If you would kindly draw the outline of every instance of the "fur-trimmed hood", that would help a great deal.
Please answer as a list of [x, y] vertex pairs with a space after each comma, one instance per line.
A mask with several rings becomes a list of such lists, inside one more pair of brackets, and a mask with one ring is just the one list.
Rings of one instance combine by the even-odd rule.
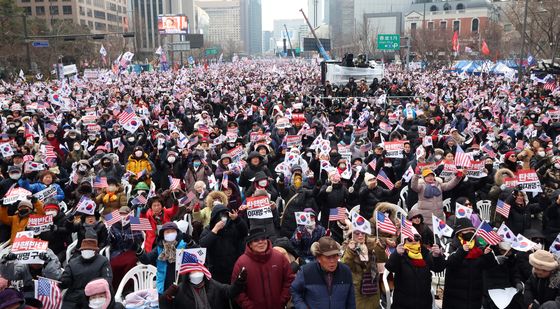
[[218, 200], [225, 206], [229, 205], [228, 204], [228, 199], [225, 193], [220, 191], [211, 191], [207, 196], [205, 200], [205, 205], [210, 209], [212, 209], [214, 205], [214, 200]]
[[515, 175], [510, 169], [506, 168], [501, 168], [497, 170], [494, 177], [494, 181], [497, 186], [502, 186], [500, 185], [504, 184], [504, 178], [507, 178], [502, 175], [507, 174], [508, 179], [509, 178], [515, 178]]
[[[397, 217], [397, 212], [399, 208], [398, 205], [387, 202], [381, 202], [376, 205], [375, 211], [380, 212], [390, 212], [389, 218], [390, 218], [394, 225], [398, 220]], [[373, 226], [372, 228], [377, 224], [377, 220], [375, 215], [374, 214], [370, 220], [370, 222]]]

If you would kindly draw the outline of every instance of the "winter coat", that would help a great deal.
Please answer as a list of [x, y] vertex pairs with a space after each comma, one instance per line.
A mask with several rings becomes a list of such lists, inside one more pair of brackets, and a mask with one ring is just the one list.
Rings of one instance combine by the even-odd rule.
[[543, 216], [543, 231], [546, 241], [547, 245], [549, 245], [553, 242], [556, 237], [560, 232], [560, 205], [554, 200], [548, 208], [544, 211]]
[[147, 218], [152, 226], [152, 230], [146, 231], [146, 239], [144, 245], [144, 249], [148, 252], [152, 251], [152, 248], [155, 242], [158, 231], [158, 226], [160, 226], [167, 222], [171, 222], [172, 217], [178, 212], [178, 205], [174, 203], [171, 208], [163, 208], [161, 216], [162, 218], [160, 222], [155, 218], [152, 209], [148, 209], [146, 213], [141, 213], [140, 216], [142, 218]]
[[332, 287], [331, 291], [328, 290], [325, 278], [326, 274], [322, 269], [318, 262], [315, 262], [304, 265], [297, 274], [291, 288], [292, 301], [296, 309], [333, 309], [337, 308], [354, 309], [356, 308], [354, 289], [352, 281], [352, 272], [348, 266], [339, 262], [337, 268], [333, 274]]
[[[208, 280], [204, 279], [204, 288], [211, 309], [230, 309], [230, 300], [231, 300], [240, 293], [243, 288], [244, 287], [234, 283], [231, 285], [223, 284], [213, 279]], [[188, 308], [197, 309], [194, 298], [192, 286], [186, 277], [180, 285], [174, 300], [173, 300], [172, 304], [169, 304], [169, 308], [178, 309]]]
[[85, 286], [91, 281], [95, 279], [102, 278], [106, 279], [111, 286], [112, 280], [112, 271], [107, 257], [97, 254], [92, 258], [87, 260], [80, 256], [72, 259], [68, 262], [60, 279], [61, 283], [60, 286], [61, 290], [68, 289], [65, 294], [63, 300], [63, 309], [72, 309], [81, 307], [87, 305], [88, 301], [84, 293]]
[[340, 183], [336, 184], [332, 184], [332, 189], [331, 193], [327, 192], [328, 185], [323, 185], [321, 188], [317, 197], [317, 200], [321, 206], [319, 210], [321, 214], [321, 223], [323, 226], [327, 226], [330, 209], [334, 209], [340, 207], [347, 208], [347, 199], [349, 195], [348, 189]]
[[268, 239], [268, 246], [266, 250], [263, 254], [256, 254], [247, 245], [244, 253], [236, 262], [231, 275], [231, 283], [235, 280], [243, 267], [245, 267], [247, 274], [247, 285], [244, 291], [237, 296], [235, 300], [243, 309], [257, 309], [261, 308], [274, 309], [283, 309], [290, 298], [290, 286], [294, 278], [289, 262], [282, 254], [272, 248], [272, 243]]
[[131, 172], [135, 174], [137, 174], [145, 170], [147, 171], [147, 177], [150, 177], [151, 173], [154, 171], [153, 167], [153, 163], [149, 160], [145, 152], [141, 158], [137, 158], [133, 155], [128, 156], [128, 161], [126, 165], [126, 170]]
[[70, 233], [65, 226], [66, 218], [63, 212], [58, 212], [56, 216], [53, 219], [53, 225], [50, 230], [42, 232], [39, 236], [42, 240], [49, 242], [49, 248], [58, 256], [61, 252], [65, 252], [67, 245], [71, 243], [71, 239], [69, 239]]
[[281, 232], [281, 236], [291, 238], [297, 226], [295, 218], [295, 212], [302, 212], [306, 208], [311, 208], [317, 213], [317, 206], [315, 202], [315, 198], [312, 190], [310, 190], [300, 187], [296, 192], [290, 199], [286, 200], [284, 208], [283, 213], [280, 220]]
[[[175, 262], [171, 263], [158, 259], [163, 250], [163, 232], [160, 231], [157, 245], [152, 251], [148, 252], [144, 251], [140, 254], [136, 253], [140, 263], [152, 265], [157, 268], [156, 279], [156, 289], [160, 295], [164, 293], [167, 288], [173, 284], [175, 280], [176, 266]], [[182, 234], [178, 230], [176, 249], [178, 250], [186, 248], [186, 243], [182, 240]]]
[[[49, 262], [45, 261], [45, 263], [42, 267], [39, 274], [36, 275], [55, 280], [59, 280], [62, 274], [61, 264], [58, 258], [52, 250], [47, 250], [46, 252], [49, 258]], [[33, 279], [38, 279], [32, 275], [29, 264], [15, 263], [14, 269], [15, 278], [11, 280], [22, 280], [24, 285], [23, 290], [28, 292], [30, 291], [34, 291], [34, 284]]]
[[446, 264], [446, 269], [444, 293], [443, 304], [443, 308], [472, 309], [480, 309], [482, 304], [483, 288], [483, 271], [497, 264], [492, 253], [486, 254], [474, 259], [466, 259], [468, 252], [464, 251], [461, 245], [448, 257]]
[[387, 201], [389, 197], [397, 192], [397, 189], [390, 190], [382, 188], [379, 185], [372, 189], [371, 189], [364, 183], [360, 189], [359, 194], [360, 215], [364, 217], [367, 221], [371, 219], [378, 203]]
[[191, 165], [188, 169], [185, 175], [185, 185], [187, 190], [193, 189], [196, 181], [203, 181], [206, 185], [208, 188], [208, 177], [212, 175], [212, 169], [207, 165], [201, 165], [199, 168], [195, 170], [195, 168]]
[[[111, 194], [105, 190], [97, 196], [95, 200], [98, 206], [102, 204], [104, 207], [102, 215], [108, 214], [128, 204], [127, 196], [122, 187], [118, 186], [117, 190], [114, 194]], [[112, 195], [115, 197], [110, 196]]]
[[[377, 259], [375, 255], [375, 244], [373, 240], [367, 239], [366, 244], [368, 252], [368, 261], [361, 261], [359, 256], [356, 251], [347, 247], [347, 243], [344, 243], [345, 250], [341, 260], [342, 263], [347, 264], [352, 273], [352, 279], [355, 292], [356, 302], [356, 309], [379, 308], [380, 293], [379, 276], [377, 269]], [[368, 272], [371, 273], [377, 283], [377, 290], [375, 294], [371, 295], [361, 295], [361, 287], [364, 274]]]
[[[491, 289], [502, 289], [510, 287], [515, 287], [517, 284], [522, 282], [520, 274], [516, 266], [516, 258], [513, 254], [506, 257], [504, 261], [500, 264], [497, 264], [493, 267], [488, 269], [483, 272], [483, 279], [484, 287], [483, 285], [484, 295], [484, 308], [496, 308], [492, 300], [491, 300], [487, 291]], [[506, 308], [519, 308], [522, 299], [521, 295], [516, 295], [511, 304]]]
[[[249, 179], [253, 179], [258, 172], [264, 172], [267, 177], [272, 177], [272, 176], [268, 168], [264, 163], [265, 162], [261, 162], [259, 165], [255, 166], [249, 163], [243, 170], [241, 173], [239, 181], [239, 186], [244, 188], [247, 189], [252, 183]], [[251, 156], [249, 156], [246, 161], [250, 163], [251, 157]]]
[[112, 178], [118, 180], [120, 180], [124, 174], [124, 172], [123, 167], [119, 164], [113, 164], [111, 160], [111, 166], [109, 167], [101, 167], [97, 172], [97, 176], [102, 177], [106, 177], [107, 179]]
[[229, 218], [223, 229], [216, 234], [211, 231], [220, 219], [221, 214], [228, 211], [223, 205], [216, 205], [212, 211], [210, 223], [202, 232], [199, 243], [201, 247], [207, 248], [207, 261], [208, 267], [214, 279], [220, 282], [225, 283], [229, 282], [234, 265], [239, 256], [243, 253], [244, 238], [247, 234], [248, 229], [246, 223], [240, 218], [231, 222]]
[[[312, 261], [316, 259], [311, 252], [311, 245], [325, 235], [326, 231], [324, 227], [318, 224], [317, 223], [315, 228], [310, 235], [305, 226], [299, 225], [290, 240], [291, 243], [300, 258], [307, 261]], [[301, 234], [301, 239], [297, 239], [296, 235], [299, 231]]]
[[142, 233], [139, 231], [132, 231], [130, 223], [123, 227], [122, 222], [118, 222], [110, 226], [109, 239], [111, 258], [112, 258], [126, 251], [133, 250], [135, 249], [135, 244], [140, 246], [144, 240]]
[[214, 206], [214, 201], [220, 201], [220, 205], [221, 204], [225, 206], [228, 204], [228, 199], [225, 193], [218, 191], [213, 191], [208, 194], [204, 202], [206, 206], [200, 210], [198, 220], [202, 222], [204, 228], [210, 224], [212, 213]]
[[509, 215], [507, 219], [505, 220], [505, 224], [510, 228], [513, 233], [517, 235], [519, 233], [523, 234], [524, 231], [531, 228], [531, 214], [538, 213], [542, 211], [544, 207], [542, 207], [537, 203], [527, 204], [521, 207], [514, 202], [514, 199], [509, 199], [505, 201], [511, 206]]
[[385, 265], [386, 269], [394, 273], [394, 282], [395, 288], [393, 294], [393, 301], [392, 308], [399, 309], [432, 309], [432, 300], [431, 289], [432, 275], [431, 271], [440, 272], [444, 270], [445, 266], [445, 260], [443, 256], [435, 257], [425, 248], [421, 246], [421, 253], [426, 265], [425, 267], [416, 267], [411, 264], [411, 260], [406, 253], [400, 255], [395, 251], [390, 255], [389, 259]]
[[[98, 246], [100, 250], [109, 244], [108, 239], [108, 231], [105, 224], [103, 222], [99, 221], [92, 225], [86, 225], [82, 223], [76, 223], [66, 220], [66, 228], [70, 233], [77, 232], [78, 236], [77, 239], [77, 244], [76, 249], [81, 247], [82, 240], [86, 238], [87, 229], [88, 230], [92, 229], [97, 236]], [[73, 217], [69, 217], [72, 219], [73, 221]]]
[[[27, 226], [27, 223], [29, 219], [29, 215], [21, 218], [17, 213], [11, 216], [8, 215], [8, 207], [4, 205], [0, 205], [0, 222], [6, 225], [11, 226], [11, 232], [10, 243], [13, 243], [17, 233], [25, 230]], [[44, 215], [43, 206], [42, 202], [37, 202], [34, 204], [35, 210], [34, 214], [40, 215]]]
[[549, 196], [556, 190], [560, 188], [560, 170], [553, 167], [549, 167], [546, 171], [542, 177], [540, 177], [544, 192], [547, 196]]
[[432, 226], [432, 214], [441, 219], [445, 219], [443, 211], [443, 199], [442, 201], [443, 192], [453, 189], [460, 181], [462, 178], [456, 176], [448, 182], [443, 183], [440, 179], [436, 178], [436, 187], [440, 190], [442, 194], [438, 196], [427, 198], [424, 196], [424, 192], [427, 185], [422, 178], [421, 180], [419, 175], [414, 175], [411, 182], [411, 189], [418, 193], [418, 203], [417, 208], [423, 216], [424, 220], [424, 223], [430, 227]]
[[542, 279], [538, 278], [534, 275], [531, 275], [527, 282], [525, 283], [524, 294], [524, 301], [526, 306], [529, 306], [535, 300], [542, 304], [548, 301], [552, 301], [556, 299], [556, 297], [560, 295], [560, 272], [556, 271], [551, 274], [551, 277]]
[[[40, 182], [37, 182], [32, 184], [31, 185], [27, 179], [20, 179], [18, 182], [19, 186], [25, 189], [30, 191], [34, 194], [43, 190], [47, 188], [48, 186]], [[59, 202], [64, 200], [65, 194], [63, 190], [60, 186], [60, 185], [56, 183], [53, 183], [49, 186], [54, 186], [56, 189], [57, 194], [53, 196]]]

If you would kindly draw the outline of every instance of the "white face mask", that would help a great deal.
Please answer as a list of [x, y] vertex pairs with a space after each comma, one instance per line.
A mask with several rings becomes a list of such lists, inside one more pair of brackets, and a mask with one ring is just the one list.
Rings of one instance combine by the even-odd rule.
[[21, 176], [22, 175], [18, 173], [16, 174], [9, 174], [9, 177], [13, 180], [18, 180]]
[[134, 142], [135, 138], [134, 137], [131, 137], [127, 138], [128, 142]]
[[95, 256], [95, 251], [93, 250], [82, 250], [81, 252], [81, 256], [85, 259], [90, 259]]
[[83, 172], [87, 170], [87, 166], [83, 165], [80, 165], [78, 169], [78, 170]]
[[112, 192], [116, 192], [117, 188], [115, 185], [110, 185], [107, 187], [107, 191]]
[[556, 169], [560, 169], [560, 164], [559, 163], [555, 163], [554, 166]]
[[164, 234], [164, 240], [168, 242], [171, 242], [176, 240], [177, 234], [178, 233], [167, 233], [169, 234]]
[[105, 306], [106, 298], [102, 297], [94, 299], [93, 299], [89, 301], [89, 307], [94, 309], [98, 309], [103, 307], [104, 304]]
[[46, 211], [45, 214], [49, 216], [55, 217], [56, 216], [58, 212], [56, 211]]
[[170, 163], [174, 163], [176, 161], [176, 157], [172, 156], [168, 157], [167, 161]]
[[196, 271], [197, 272], [191, 272], [189, 275], [189, 279], [192, 284], [196, 285], [202, 282], [202, 281], [204, 277], [204, 273]]
[[442, 159], [442, 156], [440, 155], [435, 155], [435, 159], [439, 161], [440, 160]]
[[135, 151], [135, 156], [137, 157], [141, 157], [143, 152], [141, 151]]
[[545, 152], [543, 151], [539, 151], [538, 154], [539, 156], [544, 157], [545, 156]]
[[81, 149], [80, 145], [76, 145], [72, 148], [76, 151], [79, 151]]
[[267, 186], [268, 182], [267, 180], [262, 180], [258, 182], [258, 184], [260, 187], [264, 187]]

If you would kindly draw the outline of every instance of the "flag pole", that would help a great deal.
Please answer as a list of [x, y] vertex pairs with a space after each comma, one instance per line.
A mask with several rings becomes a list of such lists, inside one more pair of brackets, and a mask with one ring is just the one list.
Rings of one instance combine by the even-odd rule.
[[487, 221], [483, 220], [481, 222], [475, 231], [475, 232], [469, 241], [469, 242], [473, 240], [475, 238], [478, 231], [481, 227], [484, 222], [485, 222]]

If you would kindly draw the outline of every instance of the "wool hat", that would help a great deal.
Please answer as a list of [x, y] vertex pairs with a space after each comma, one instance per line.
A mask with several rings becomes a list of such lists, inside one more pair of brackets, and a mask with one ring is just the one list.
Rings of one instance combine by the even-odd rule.
[[50, 209], [54, 209], [55, 210], [60, 211], [60, 207], [57, 200], [53, 198], [50, 198], [45, 201], [45, 205], [43, 207], [44, 211], [46, 211]]
[[268, 236], [266, 232], [266, 229], [261, 227], [255, 227], [257, 228], [252, 228], [249, 232], [248, 237], [247, 235], [246, 242], [248, 243], [252, 242], [252, 241], [264, 238], [268, 239]]
[[369, 173], [366, 172], [364, 176], [364, 183], [367, 183], [365, 184], [370, 183], [368, 182], [376, 177], [373, 174]]
[[95, 295], [104, 293], [105, 295], [107, 304], [111, 301], [111, 297], [110, 288], [108, 283], [106, 279], [100, 278], [101, 279], [96, 279], [91, 281], [85, 286], [84, 291], [85, 295], [88, 297]]
[[456, 220], [453, 230], [454, 228], [454, 233], [457, 234], [463, 231], [471, 229], [474, 233], [475, 228], [474, 228], [470, 219], [466, 218], [460, 218]]
[[82, 240], [81, 246], [79, 250], [81, 251], [84, 250], [90, 250], [99, 251], [98, 242], [96, 239], [92, 239], [86, 238]]
[[547, 271], [553, 271], [557, 269], [559, 265], [552, 253], [544, 250], [537, 250], [529, 256], [529, 263], [535, 268], [541, 269]]
[[18, 208], [25, 207], [29, 207], [27, 208], [33, 209], [33, 206], [30, 200], [26, 199], [23, 200], [22, 199], [18, 205]]
[[24, 301], [24, 297], [23, 293], [20, 292], [15, 289], [9, 288], [0, 292], [0, 309], [8, 308], [9, 307], [15, 304], [22, 304]]
[[320, 255], [327, 256], [340, 255], [341, 247], [334, 239], [328, 236], [323, 236], [316, 242], [312, 244], [311, 249], [312, 254], [316, 257]]

